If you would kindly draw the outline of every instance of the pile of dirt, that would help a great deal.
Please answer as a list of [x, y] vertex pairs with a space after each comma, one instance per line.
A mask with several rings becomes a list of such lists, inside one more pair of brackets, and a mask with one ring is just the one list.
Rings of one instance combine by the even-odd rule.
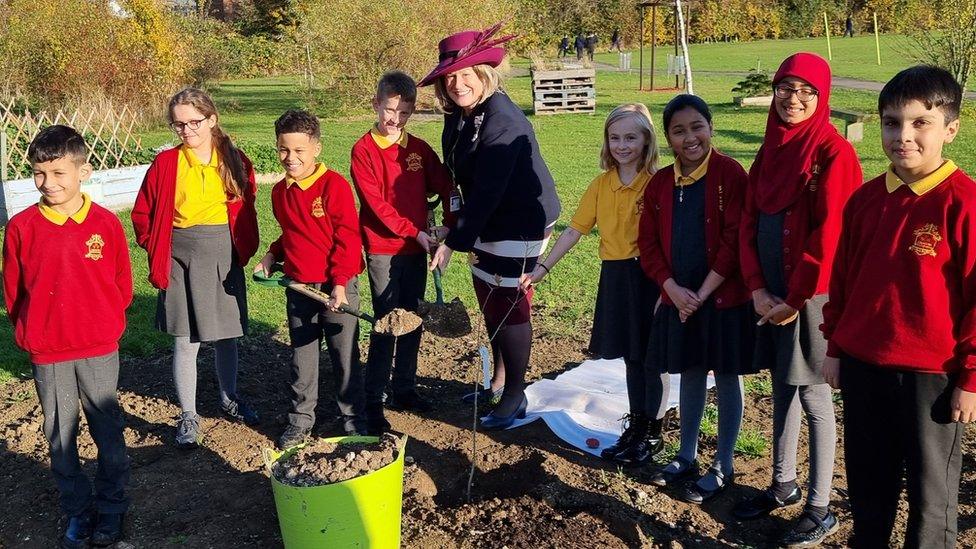
[[456, 297], [448, 303], [434, 303], [422, 302], [418, 308], [418, 313], [422, 316], [425, 329], [432, 334], [444, 338], [455, 338], [467, 335], [473, 331], [469, 315], [464, 305], [459, 298]]
[[389, 313], [376, 321], [373, 331], [379, 334], [384, 334], [399, 337], [417, 330], [421, 325], [423, 321], [420, 316], [410, 311], [400, 308], [395, 308]]
[[366, 475], [391, 463], [397, 458], [399, 437], [386, 432], [377, 442], [354, 442], [338, 443], [320, 439], [303, 447], [290, 456], [278, 460], [272, 467], [272, 473], [279, 482], [292, 486], [305, 487], [333, 484]]

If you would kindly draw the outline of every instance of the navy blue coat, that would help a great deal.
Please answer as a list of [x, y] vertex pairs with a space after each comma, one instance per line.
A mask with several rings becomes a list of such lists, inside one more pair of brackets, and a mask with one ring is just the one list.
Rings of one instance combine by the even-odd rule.
[[[521, 109], [505, 94], [499, 90], [465, 117], [461, 108], [446, 115], [442, 139], [444, 160], [462, 194], [463, 205], [457, 219], [457, 226], [447, 235], [446, 244], [456, 251], [470, 251], [478, 237], [484, 242], [496, 242], [504, 240], [529, 241], [544, 239], [545, 229], [559, 217], [560, 205], [553, 179], [543, 159], [532, 127]], [[458, 126], [463, 117], [464, 123], [459, 132]]]

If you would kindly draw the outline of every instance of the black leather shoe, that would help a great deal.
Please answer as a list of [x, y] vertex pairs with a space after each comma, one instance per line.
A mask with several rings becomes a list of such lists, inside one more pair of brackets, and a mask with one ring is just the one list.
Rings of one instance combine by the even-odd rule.
[[366, 430], [368, 435], [373, 436], [379, 436], [391, 429], [391, 425], [386, 419], [383, 410], [382, 403], [374, 405], [367, 405], [365, 412], [366, 420]]
[[66, 529], [61, 539], [60, 545], [62, 549], [79, 549], [87, 547], [89, 539], [91, 538], [95, 527], [95, 513], [91, 510], [87, 510], [76, 516], [69, 517]]
[[621, 419], [625, 427], [622, 434], [616, 443], [605, 449], [600, 454], [602, 459], [611, 460], [615, 460], [618, 455], [628, 451], [640, 441], [644, 437], [648, 424], [647, 418], [643, 414], [636, 413], [624, 415]]
[[798, 503], [802, 497], [802, 492], [799, 486], [796, 486], [792, 492], [783, 500], [781, 500], [772, 495], [770, 488], [756, 496], [739, 502], [733, 507], [732, 512], [733, 517], [738, 520], [754, 520], [768, 515], [771, 511]]
[[92, 545], [96, 547], [106, 547], [114, 544], [121, 540], [124, 521], [124, 513], [99, 513], [97, 519], [97, 525], [91, 539]]
[[423, 398], [414, 391], [400, 394], [392, 394], [387, 402], [387, 407], [394, 410], [407, 411], [422, 413], [430, 412], [432, 408], [431, 404], [427, 400]]
[[805, 517], [814, 524], [813, 528], [806, 530], [798, 530], [799, 523], [795, 526], [784, 535], [781, 541], [781, 545], [789, 548], [806, 547], [810, 547], [818, 545], [825, 539], [834, 533], [839, 529], [839, 523], [835, 515], [828, 511], [827, 515], [822, 521], [812, 514], [805, 511], [796, 522], [798, 523]]
[[613, 460], [626, 466], [642, 466], [646, 465], [652, 461], [654, 457], [664, 449], [664, 443], [661, 434], [661, 420], [654, 420], [649, 422], [641, 438], [633, 445], [618, 454]]
[[705, 476], [710, 474], [715, 476], [721, 483], [717, 488], [709, 490], [700, 487], [697, 482], [690, 481], [684, 486], [679, 494], [679, 498], [685, 502], [700, 505], [713, 499], [727, 489], [734, 481], [734, 474], [730, 474], [726, 475], [717, 469], [711, 466]]
[[650, 484], [660, 487], [671, 487], [680, 486], [690, 480], [695, 479], [699, 476], [700, 472], [697, 460], [691, 463], [689, 463], [681, 457], [677, 457], [674, 461], [681, 464], [682, 469], [675, 473], [666, 472], [664, 468], [660, 469], [651, 476], [649, 480]]

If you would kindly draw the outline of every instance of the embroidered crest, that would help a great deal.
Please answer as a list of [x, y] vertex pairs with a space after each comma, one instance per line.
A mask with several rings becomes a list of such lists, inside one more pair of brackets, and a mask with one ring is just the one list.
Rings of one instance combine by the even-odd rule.
[[412, 153], [406, 157], [407, 169], [409, 171], [418, 171], [422, 169], [422, 157], [416, 153]]
[[321, 197], [317, 197], [313, 200], [312, 205], [311, 214], [313, 217], [320, 218], [325, 216], [325, 214]]
[[105, 244], [103, 238], [98, 234], [96, 233], [91, 235], [89, 239], [84, 243], [88, 247], [88, 251], [84, 257], [97, 261], [103, 257], [103, 249]]
[[820, 168], [819, 164], [814, 164], [811, 168], [811, 174], [812, 176], [808, 184], [809, 190], [814, 193], [818, 187], [818, 181], [820, 172]]
[[937, 255], [935, 247], [942, 239], [937, 226], [934, 224], [930, 223], [922, 226], [914, 230], [913, 233], [915, 239], [913, 244], [909, 246], [909, 250], [913, 251], [919, 256], [929, 255], [934, 257]]
[[640, 197], [636, 200], [635, 205], [636, 215], [640, 216], [643, 213], [644, 209], [644, 201], [643, 197]]

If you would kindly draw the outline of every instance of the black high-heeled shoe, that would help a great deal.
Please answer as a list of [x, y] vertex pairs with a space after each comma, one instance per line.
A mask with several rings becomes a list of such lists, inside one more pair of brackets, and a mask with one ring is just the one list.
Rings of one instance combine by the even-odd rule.
[[512, 425], [518, 419], [524, 419], [526, 414], [527, 402], [527, 397], [523, 396], [522, 401], [516, 409], [510, 414], [506, 416], [502, 416], [498, 415], [493, 411], [481, 419], [481, 426], [483, 430], [501, 430], [506, 429]]

